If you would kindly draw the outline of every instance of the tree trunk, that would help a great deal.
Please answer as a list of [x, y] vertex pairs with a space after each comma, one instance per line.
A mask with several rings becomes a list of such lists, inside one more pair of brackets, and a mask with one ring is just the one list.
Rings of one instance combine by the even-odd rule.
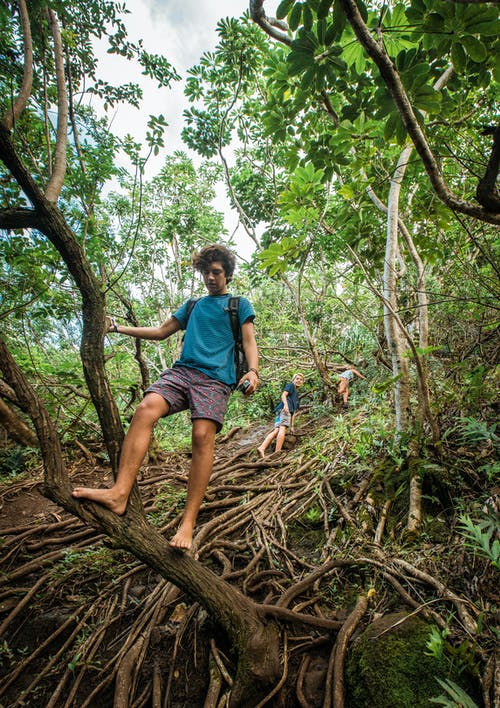
[[[138, 364], [141, 375], [141, 387], [143, 392], [150, 386], [150, 380], [149, 369], [142, 353], [142, 341], [138, 337], [135, 341], [135, 353], [134, 357]], [[133, 306], [132, 302], [129, 297], [123, 294], [117, 294], [118, 298], [122, 302], [126, 309], [127, 317], [132, 326], [139, 326], [139, 324]]]
[[231, 698], [231, 706], [245, 708], [256, 705], [270, 690], [280, 675], [279, 642], [278, 628], [273, 622], [265, 623], [259, 614], [257, 605], [215, 574], [187, 555], [174, 550], [156, 528], [150, 525], [135, 504], [129, 504], [125, 515], [119, 516], [92, 502], [79, 502], [71, 496], [70, 485], [57, 434], [45, 408], [13, 359], [4, 342], [0, 338], [0, 364], [6, 381], [14, 390], [21, 404], [28, 412], [36, 429], [44, 462], [45, 494], [57, 504], [108, 535], [122, 548], [130, 552], [199, 602], [227, 634], [238, 657], [238, 666]]
[[406, 341], [394, 313], [398, 312], [396, 259], [398, 251], [399, 196], [403, 177], [406, 169], [408, 158], [412, 150], [412, 146], [407, 146], [402, 152], [392, 177], [388, 200], [387, 219], [387, 233], [383, 280], [384, 284], [384, 323], [387, 342], [391, 357], [393, 375], [396, 379], [394, 389], [396, 416], [396, 430], [400, 433], [406, 432], [409, 422], [409, 406], [410, 392], [408, 359], [403, 356], [407, 348]]
[[0, 125], [0, 157], [35, 209], [25, 209], [3, 210], [0, 220], [0, 228], [36, 228], [46, 235], [63, 259], [79, 290], [82, 298], [83, 329], [80, 349], [85, 379], [102, 428], [104, 439], [113, 470], [117, 470], [119, 454], [123, 437], [123, 429], [117, 407], [111, 392], [104, 366], [103, 343], [105, 324], [104, 295], [100, 284], [93, 272], [75, 236], [69, 227], [61, 211], [46, 199], [18, 157], [7, 130]]

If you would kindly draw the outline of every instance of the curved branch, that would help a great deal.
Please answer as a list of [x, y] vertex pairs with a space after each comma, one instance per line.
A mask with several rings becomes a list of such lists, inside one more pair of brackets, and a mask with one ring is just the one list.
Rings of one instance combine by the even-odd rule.
[[217, 150], [223, 166], [226, 182], [228, 188], [235, 207], [240, 217], [240, 222], [249, 236], [253, 240], [257, 247], [259, 246], [259, 241], [256, 235], [255, 230], [251, 224], [250, 220], [241, 205], [237, 197], [232, 184], [229, 167], [226, 159], [222, 151], [223, 135], [226, 122], [230, 112], [235, 104], [239, 95], [242, 79], [242, 66], [243, 58], [240, 54], [240, 59], [238, 84], [234, 92], [233, 99], [222, 117], [219, 130], [218, 145]]
[[340, 0], [346, 16], [361, 44], [376, 64], [385, 83], [390, 92], [407, 131], [422, 161], [434, 190], [443, 203], [453, 210], [492, 224], [500, 224], [500, 212], [493, 212], [457, 197], [447, 186], [441, 173], [438, 164], [414, 113], [413, 109], [400, 78], [390, 58], [382, 47], [373, 38], [360, 13], [354, 0]]
[[250, 0], [249, 7], [251, 19], [258, 25], [271, 37], [289, 46], [291, 45], [292, 39], [286, 32], [286, 24], [274, 18], [267, 18], [263, 8], [263, 4], [264, 0]]
[[477, 201], [485, 208], [495, 212], [500, 212], [500, 194], [496, 185], [500, 166], [500, 124], [494, 128], [488, 128], [483, 131], [483, 135], [493, 134], [493, 146], [484, 177], [479, 181], [476, 192]]
[[11, 230], [9, 229], [37, 228], [40, 221], [40, 215], [36, 210], [19, 207], [19, 208], [4, 209], [0, 211], [0, 229]]
[[68, 115], [68, 106], [66, 86], [64, 72], [64, 66], [62, 42], [61, 35], [55, 12], [51, 9], [47, 8], [47, 17], [52, 30], [54, 45], [54, 57], [56, 72], [57, 84], [58, 106], [57, 129], [54, 168], [44, 193], [48, 201], [55, 202], [60, 194], [64, 181], [66, 170], [67, 129]]
[[[40, 231], [44, 233], [62, 257], [82, 296], [83, 331], [80, 349], [85, 376], [101, 425], [113, 468], [116, 470], [123, 432], [118, 410], [113, 398], [105, 371], [102, 344], [104, 333], [104, 295], [79, 243], [57, 205], [48, 201], [20, 159], [14, 148], [8, 131], [0, 124], [0, 158], [32, 204], [38, 217], [34, 226]], [[0, 210], [0, 215], [5, 214], [6, 210]]]
[[9, 437], [22, 445], [33, 447], [35, 447], [37, 443], [36, 437], [33, 432], [7, 405], [0, 397], [0, 425], [6, 430]]
[[11, 108], [7, 110], [1, 120], [2, 125], [9, 131], [11, 130], [24, 109], [26, 105], [31, 93], [33, 74], [33, 58], [32, 39], [28, 12], [25, 0], [18, 0], [18, 4], [23, 36], [24, 62], [22, 86]]

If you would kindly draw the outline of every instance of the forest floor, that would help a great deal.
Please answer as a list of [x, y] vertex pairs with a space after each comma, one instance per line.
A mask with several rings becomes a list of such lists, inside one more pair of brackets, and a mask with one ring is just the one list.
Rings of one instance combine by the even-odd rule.
[[[498, 598], [498, 574], [485, 559], [470, 552], [457, 532], [455, 504], [448, 488], [426, 490], [431, 501], [419, 540], [404, 537], [404, 500], [385, 479], [390, 471], [385, 457], [363, 465], [350, 446], [363, 422], [363, 412], [347, 412], [352, 442], [331, 441], [332, 418], [302, 421], [298, 435], [288, 435], [285, 451], [261, 459], [255, 449], [270, 427], [259, 423], [244, 430], [234, 429], [217, 440], [214, 471], [199, 519], [193, 556], [239, 588], [256, 602], [290, 607], [300, 617], [307, 615], [339, 627], [350, 618], [359, 596], [368, 593], [371, 598], [360, 626], [397, 612], [417, 613], [431, 624], [453, 661], [476, 677], [475, 704], [486, 705], [494, 691], [494, 628]], [[210, 690], [217, 696], [210, 705], [227, 705], [234, 663], [231, 648], [202, 608], [174, 586], [43, 496], [43, 477], [40, 465], [0, 486], [1, 573], [0, 578], [0, 707], [29, 706], [54, 708], [117, 706], [202, 707]], [[288, 667], [281, 692], [267, 705], [321, 707], [332, 680], [331, 670], [335, 638], [331, 631], [308, 625], [306, 620], [285, 626]], [[189, 449], [164, 454], [142, 466], [138, 482], [148, 519], [168, 537], [175, 531], [183, 505], [190, 459]], [[101, 449], [80, 444], [65, 453], [72, 485], [105, 486], [112, 480]], [[464, 483], [471, 495], [491, 496], [491, 490], [481, 487], [469, 456], [470, 473]]]

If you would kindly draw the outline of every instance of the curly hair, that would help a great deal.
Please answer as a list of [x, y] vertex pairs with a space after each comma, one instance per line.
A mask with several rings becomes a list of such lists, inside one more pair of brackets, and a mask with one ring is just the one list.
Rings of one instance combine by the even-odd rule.
[[217, 261], [221, 262], [228, 284], [231, 280], [235, 269], [236, 261], [236, 257], [228, 248], [221, 244], [212, 244], [202, 248], [199, 252], [193, 253], [192, 260], [192, 264], [196, 271], [202, 272], [208, 268], [210, 264]]

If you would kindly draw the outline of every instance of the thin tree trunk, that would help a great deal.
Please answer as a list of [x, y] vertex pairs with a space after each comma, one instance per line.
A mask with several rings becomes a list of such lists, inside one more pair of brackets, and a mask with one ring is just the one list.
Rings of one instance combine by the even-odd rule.
[[11, 107], [6, 110], [2, 118], [2, 122], [7, 130], [11, 130], [25, 107], [31, 94], [33, 74], [33, 52], [31, 31], [27, 7], [25, 0], [18, 0], [19, 13], [23, 35], [24, 56], [23, 67], [23, 80], [21, 88]]
[[51, 8], [46, 8], [47, 18], [52, 30], [54, 45], [54, 59], [57, 81], [57, 125], [54, 167], [45, 191], [45, 196], [48, 201], [55, 202], [59, 196], [64, 182], [66, 171], [67, 130], [68, 114], [68, 105], [64, 69], [64, 63], [61, 34], [55, 12]]
[[402, 152], [392, 177], [388, 200], [387, 217], [387, 235], [384, 265], [383, 288], [384, 299], [390, 306], [384, 305], [384, 323], [387, 342], [391, 357], [393, 375], [396, 379], [394, 388], [396, 415], [396, 428], [399, 433], [406, 432], [409, 424], [409, 408], [410, 392], [408, 359], [404, 357], [407, 346], [393, 313], [398, 311], [396, 259], [398, 252], [399, 195], [409, 156], [412, 150], [412, 146], [406, 146]]
[[287, 277], [282, 279], [291, 294], [296, 306], [299, 317], [314, 363], [322, 381], [326, 397], [328, 398], [332, 405], [334, 405], [334, 398], [331, 379], [328, 371], [318, 351], [315, 339], [312, 334], [302, 304], [300, 292], [300, 286], [296, 292]]
[[[409, 252], [415, 265], [417, 273], [417, 282], [416, 286], [418, 305], [419, 343], [420, 349], [426, 349], [429, 344], [428, 303], [425, 276], [425, 266], [421, 259], [415, 246], [412, 237], [402, 219], [399, 217], [399, 230], [404, 238]], [[432, 428], [434, 443], [438, 441], [440, 433], [435, 417], [431, 414], [429, 385], [427, 363], [425, 357], [412, 352], [417, 364], [417, 373], [419, 384], [419, 408], [417, 412], [417, 418], [422, 424], [425, 417]], [[387, 213], [387, 208], [377, 196], [370, 186], [366, 191], [374, 203], [381, 211]]]
[[[142, 343], [140, 339], [136, 338], [134, 343], [135, 345], [135, 353], [134, 357], [138, 364], [141, 375], [141, 387], [143, 392], [150, 386], [150, 380], [149, 369], [142, 353]], [[139, 325], [132, 303], [129, 297], [120, 293], [116, 293], [117, 297], [123, 304], [126, 310], [128, 320], [132, 326], [138, 327]]]

